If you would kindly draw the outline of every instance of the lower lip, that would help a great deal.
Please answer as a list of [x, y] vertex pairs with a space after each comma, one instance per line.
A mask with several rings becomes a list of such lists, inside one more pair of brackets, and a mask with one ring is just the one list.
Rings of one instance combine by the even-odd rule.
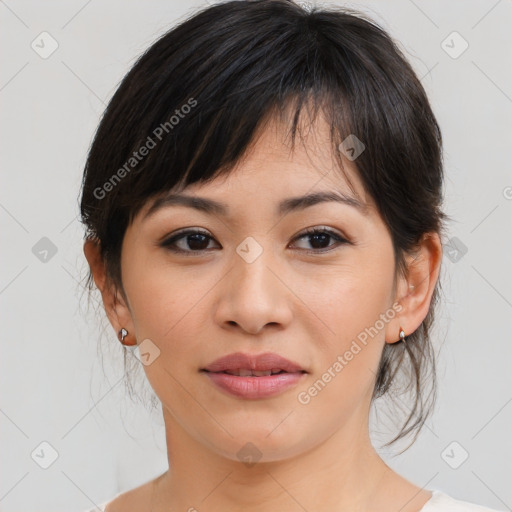
[[290, 373], [284, 373], [258, 377], [254, 376], [249, 377], [232, 375], [220, 372], [203, 372], [210, 378], [213, 383], [223, 390], [237, 397], [247, 399], [256, 399], [265, 398], [277, 395], [296, 385], [306, 374], [302, 372]]

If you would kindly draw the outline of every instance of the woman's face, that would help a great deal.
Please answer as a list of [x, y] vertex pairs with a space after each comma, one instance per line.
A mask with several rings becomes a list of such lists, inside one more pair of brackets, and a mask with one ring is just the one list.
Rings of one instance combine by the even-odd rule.
[[[281, 138], [284, 129], [273, 123], [264, 131], [249, 154], [228, 177], [218, 178], [209, 184], [189, 186], [182, 194], [224, 204], [225, 212], [210, 213], [175, 202], [161, 207], [148, 216], [148, 204], [127, 230], [122, 249], [122, 278], [128, 306], [121, 323], [138, 341], [148, 379], [163, 405], [167, 431], [186, 432], [194, 441], [229, 459], [240, 460], [246, 454], [263, 462], [291, 457], [315, 447], [339, 431], [349, 438], [365, 435], [369, 404], [384, 343], [397, 341], [400, 321], [396, 301], [406, 294], [402, 285], [393, 293], [394, 262], [392, 242], [387, 228], [363, 190], [351, 161], [345, 163], [360, 198], [355, 197], [330, 157], [327, 125], [320, 124], [306, 137], [307, 153], [299, 142], [292, 154]], [[297, 364], [302, 371], [274, 376], [237, 376], [203, 371], [216, 359], [234, 353], [253, 355], [273, 353]], [[338, 201], [305, 202], [290, 200], [321, 192], [342, 194], [361, 203], [361, 207]], [[186, 235], [166, 245], [178, 232], [198, 230], [205, 235]], [[307, 235], [309, 228], [316, 228], [321, 234]], [[288, 383], [272, 393], [279, 381]]]

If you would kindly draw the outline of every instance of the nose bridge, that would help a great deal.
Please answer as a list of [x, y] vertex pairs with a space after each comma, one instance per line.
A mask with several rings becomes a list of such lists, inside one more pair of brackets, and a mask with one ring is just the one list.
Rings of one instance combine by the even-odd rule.
[[236, 253], [233, 264], [234, 268], [233, 277], [234, 281], [235, 291], [241, 301], [252, 296], [253, 300], [264, 300], [268, 302], [275, 296], [276, 292], [275, 288], [276, 280], [269, 268], [276, 267], [273, 261], [272, 252], [268, 247], [264, 248], [263, 245], [252, 237], [247, 237], [236, 249]]
[[265, 248], [252, 237], [248, 237], [236, 248], [236, 252], [233, 256], [232, 270], [227, 277], [220, 301], [220, 306], [217, 312], [221, 323], [237, 324], [245, 330], [253, 333], [257, 332], [268, 323], [286, 324], [290, 317], [286, 289], [279, 281], [274, 274], [277, 265], [271, 249]]

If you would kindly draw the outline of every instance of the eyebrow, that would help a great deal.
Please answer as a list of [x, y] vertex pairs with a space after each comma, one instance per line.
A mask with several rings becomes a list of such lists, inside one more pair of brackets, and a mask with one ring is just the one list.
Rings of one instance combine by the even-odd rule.
[[[302, 196], [284, 199], [279, 203], [276, 214], [281, 216], [294, 211], [298, 211], [325, 202], [334, 202], [347, 205], [356, 209], [364, 215], [368, 214], [368, 205], [351, 196], [349, 196], [337, 191], [321, 191]], [[170, 194], [156, 200], [144, 216], [143, 220], [145, 220], [160, 210], [166, 207], [177, 206], [182, 206], [192, 208], [207, 214], [213, 214], [226, 217], [229, 216], [229, 207], [225, 204], [211, 199], [180, 194]]]

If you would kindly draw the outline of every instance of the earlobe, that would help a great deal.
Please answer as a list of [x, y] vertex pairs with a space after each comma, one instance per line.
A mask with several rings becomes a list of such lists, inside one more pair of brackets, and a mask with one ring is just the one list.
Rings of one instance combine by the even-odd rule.
[[127, 340], [126, 337], [130, 334], [124, 327], [119, 330], [118, 334], [118, 338], [121, 343], [126, 346], [133, 346], [137, 345], [137, 340], [135, 339], [131, 336]]
[[422, 238], [414, 255], [409, 257], [407, 264], [407, 277], [402, 279], [401, 285], [398, 289], [396, 300], [401, 304], [402, 309], [394, 321], [389, 323], [386, 330], [386, 343], [394, 343], [401, 340], [397, 335], [401, 327], [405, 332], [406, 336], [412, 334], [421, 324], [427, 315], [430, 307], [433, 294], [439, 275], [442, 256], [442, 246], [439, 235], [435, 233], [426, 233]]

